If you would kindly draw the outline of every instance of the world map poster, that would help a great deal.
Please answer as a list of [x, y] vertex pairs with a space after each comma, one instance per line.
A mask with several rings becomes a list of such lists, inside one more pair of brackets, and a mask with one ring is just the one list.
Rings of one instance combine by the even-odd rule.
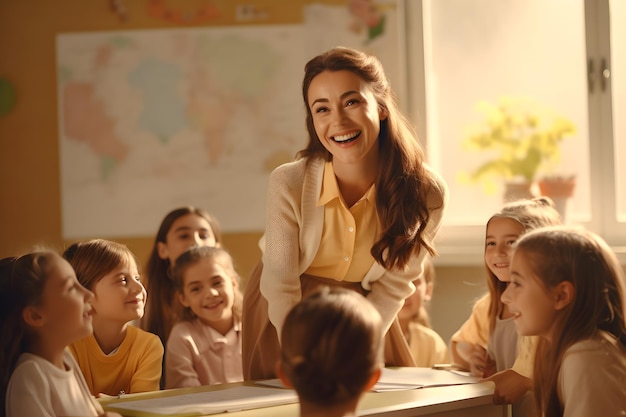
[[400, 80], [398, 28], [395, 6], [384, 8], [384, 24], [376, 33], [353, 30], [354, 19], [347, 7], [314, 4], [303, 8], [303, 24], [281, 25], [253, 25], [163, 30], [142, 30], [59, 34], [56, 41], [58, 78], [59, 138], [63, 227], [63, 238], [153, 235], [164, 215], [174, 208], [190, 204], [206, 209], [217, 218], [224, 232], [260, 231], [264, 228], [267, 175], [279, 164], [290, 161], [306, 145], [305, 108], [300, 95], [304, 64], [313, 56], [335, 45], [355, 47], [378, 55], [392, 79]]

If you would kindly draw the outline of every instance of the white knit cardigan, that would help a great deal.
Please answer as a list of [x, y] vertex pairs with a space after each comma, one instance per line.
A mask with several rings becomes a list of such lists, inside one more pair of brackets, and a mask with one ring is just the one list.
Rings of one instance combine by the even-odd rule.
[[[266, 226], [265, 233], [259, 243], [262, 253], [263, 268], [260, 283], [260, 291], [268, 301], [269, 307], [268, 314], [280, 337], [283, 322], [288, 312], [302, 298], [300, 277], [312, 263], [320, 245], [323, 227], [324, 207], [317, 204], [321, 191], [324, 168], [324, 160], [320, 158], [303, 158], [296, 161], [281, 165], [270, 174], [268, 188], [266, 210]], [[360, 282], [363, 288], [370, 291], [367, 297], [381, 314], [385, 332], [389, 329], [396, 315], [401, 308], [406, 297], [412, 294], [415, 289], [412, 283], [422, 272], [422, 261], [428, 252], [422, 249], [418, 255], [413, 256], [406, 268], [401, 271], [388, 271], [376, 261]], [[447, 190], [444, 181], [434, 174], [444, 195], [444, 204], [440, 207], [431, 209], [429, 222], [425, 235], [427, 241], [432, 242], [440, 225], [447, 196]], [[431, 201], [430, 206], [437, 204]]]

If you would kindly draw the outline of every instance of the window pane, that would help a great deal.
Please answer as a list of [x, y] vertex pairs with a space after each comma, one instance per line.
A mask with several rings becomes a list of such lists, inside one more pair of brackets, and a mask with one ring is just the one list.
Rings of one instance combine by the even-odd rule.
[[567, 221], [572, 222], [587, 222], [591, 217], [589, 179], [587, 85], [583, 1], [557, 0], [425, 0], [423, 9], [427, 100], [426, 105], [430, 163], [445, 177], [450, 189], [450, 205], [445, 218], [445, 226], [478, 225], [483, 227], [487, 218], [503, 204], [504, 180], [496, 176], [491, 194], [480, 185], [462, 179], [494, 154], [486, 151], [468, 150], [463, 144], [465, 139], [485, 121], [485, 115], [476, 108], [479, 102], [498, 104], [502, 99], [529, 104], [543, 123], [550, 120], [551, 111], [568, 119], [575, 125], [576, 133], [564, 138], [560, 146], [560, 159], [537, 172], [537, 176], [576, 176], [576, 186], [573, 198], [566, 200]]
[[611, 67], [612, 101], [613, 117], [613, 128], [615, 156], [616, 183], [617, 221], [626, 223], [626, 167], [622, 161], [626, 160], [626, 119], [618, 116], [624, 114], [626, 106], [626, 80], [624, 76], [626, 69], [626, 24], [626, 3], [622, 0], [611, 0], [610, 5]]

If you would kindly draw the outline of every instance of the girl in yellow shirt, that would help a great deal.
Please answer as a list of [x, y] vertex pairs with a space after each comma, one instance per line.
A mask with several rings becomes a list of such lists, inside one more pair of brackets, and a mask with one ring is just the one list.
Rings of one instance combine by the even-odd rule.
[[143, 315], [147, 293], [141, 282], [135, 257], [126, 246], [116, 242], [100, 239], [96, 239], [72, 244], [63, 254], [75, 270], [79, 282], [94, 293], [93, 305], [93, 334], [71, 344], [70, 348], [82, 371], [92, 394], [118, 395], [122, 393], [133, 393], [158, 390], [162, 369], [163, 347], [157, 336], [135, 327], [132, 322], [140, 319]]

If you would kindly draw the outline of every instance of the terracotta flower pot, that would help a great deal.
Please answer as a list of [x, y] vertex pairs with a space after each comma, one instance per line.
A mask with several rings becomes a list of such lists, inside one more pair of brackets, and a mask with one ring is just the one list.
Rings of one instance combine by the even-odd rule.
[[538, 187], [541, 195], [550, 197], [553, 201], [557, 210], [560, 214], [563, 222], [567, 223], [568, 219], [567, 217], [569, 201], [573, 195], [575, 189], [576, 181], [575, 177], [553, 177], [549, 178], [545, 178], [538, 181]]
[[545, 178], [539, 181], [538, 184], [541, 194], [553, 198], [568, 198], [573, 196], [576, 183], [576, 179], [573, 177], [556, 177], [554, 178]]

